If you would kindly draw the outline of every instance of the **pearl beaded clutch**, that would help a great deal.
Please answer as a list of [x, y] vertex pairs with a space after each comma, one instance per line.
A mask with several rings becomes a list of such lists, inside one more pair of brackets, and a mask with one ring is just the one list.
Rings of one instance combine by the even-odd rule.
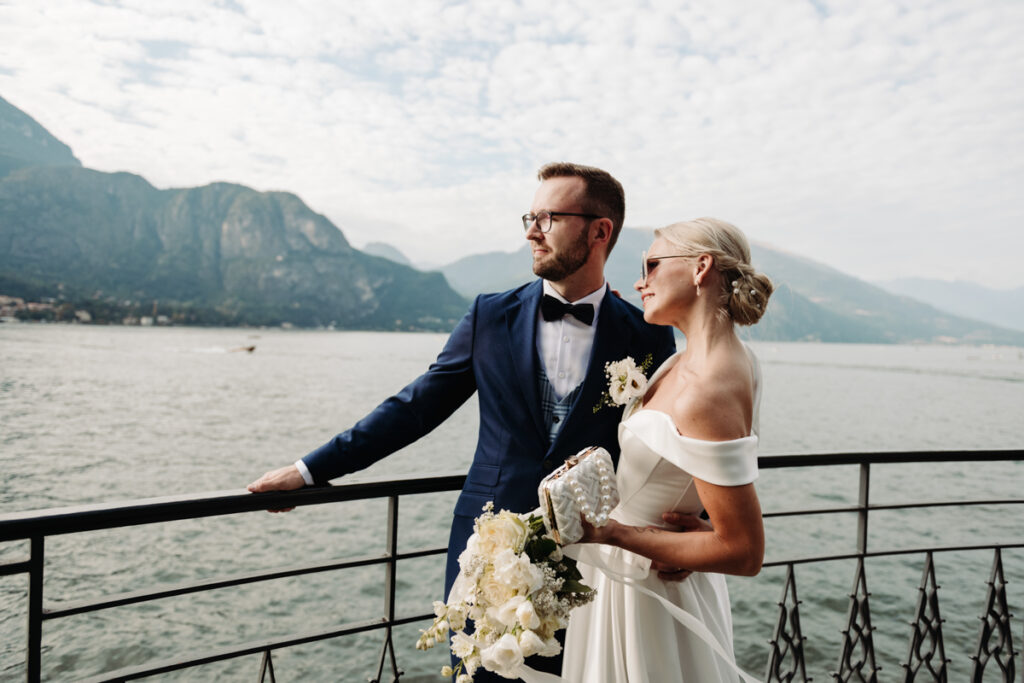
[[579, 540], [583, 533], [581, 516], [594, 526], [600, 527], [607, 524], [609, 513], [620, 501], [611, 457], [607, 451], [600, 447], [588, 447], [566, 460], [564, 464], [543, 479], [538, 490], [541, 510], [547, 527], [558, 544], [567, 545]]

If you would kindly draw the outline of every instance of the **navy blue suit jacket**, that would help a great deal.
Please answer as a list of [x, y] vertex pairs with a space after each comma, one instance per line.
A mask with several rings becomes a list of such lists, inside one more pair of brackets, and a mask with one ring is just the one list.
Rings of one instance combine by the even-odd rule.
[[430, 432], [463, 404], [474, 392], [478, 392], [480, 424], [478, 442], [467, 480], [456, 504], [449, 544], [445, 596], [458, 572], [457, 559], [473, 529], [473, 521], [487, 501], [493, 501], [496, 509], [526, 512], [538, 507], [537, 488], [541, 479], [585, 446], [601, 445], [618, 461], [617, 427], [623, 408], [604, 407], [595, 414], [593, 410], [608, 387], [604, 363], [632, 356], [639, 364], [650, 353], [656, 367], [676, 350], [671, 328], [645, 324], [641, 311], [608, 291], [601, 304], [591, 356], [583, 387], [555, 441], [550, 444], [541, 409], [537, 373], [540, 361], [536, 351], [536, 332], [542, 284], [540, 280], [503, 293], [479, 295], [464, 318], [457, 325], [439, 356], [426, 372], [350, 428], [302, 459], [318, 483], [362, 469]]

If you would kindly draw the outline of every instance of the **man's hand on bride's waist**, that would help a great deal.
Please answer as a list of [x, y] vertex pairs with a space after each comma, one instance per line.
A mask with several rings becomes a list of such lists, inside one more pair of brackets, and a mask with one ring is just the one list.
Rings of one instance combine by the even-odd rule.
[[712, 531], [713, 527], [710, 522], [696, 515], [670, 511], [662, 514], [662, 518], [665, 523], [674, 528], [671, 530], [688, 532], [695, 531]]
[[[662, 514], [662, 519], [669, 525], [676, 528], [679, 532], [704, 531], [710, 531], [714, 529], [709, 522], [696, 515], [673, 512], [667, 512]], [[652, 560], [652, 570], [657, 571], [659, 579], [677, 582], [687, 579], [692, 572], [686, 569], [663, 564]]]

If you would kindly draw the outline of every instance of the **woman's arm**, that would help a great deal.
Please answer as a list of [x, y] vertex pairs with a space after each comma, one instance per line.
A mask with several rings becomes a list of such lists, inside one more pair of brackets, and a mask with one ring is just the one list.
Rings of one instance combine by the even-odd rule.
[[694, 478], [695, 485], [713, 526], [711, 531], [673, 531], [651, 527], [643, 528], [625, 525], [611, 519], [605, 527], [597, 528], [583, 521], [584, 535], [580, 542], [593, 542], [610, 544], [649, 558], [664, 566], [680, 567], [691, 571], [712, 572], [749, 576], [755, 575], [760, 571], [764, 554], [764, 534], [760, 506], [753, 484], [732, 487], [715, 485]]

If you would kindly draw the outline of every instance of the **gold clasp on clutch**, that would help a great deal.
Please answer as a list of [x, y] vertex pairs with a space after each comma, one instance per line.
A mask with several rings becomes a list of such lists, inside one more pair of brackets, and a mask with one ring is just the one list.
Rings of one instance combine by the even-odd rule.
[[545, 497], [548, 514], [547, 516], [551, 523], [551, 527], [549, 530], [556, 543], [560, 545], [562, 544], [561, 536], [557, 527], [557, 520], [554, 512], [553, 505], [549, 491], [545, 488]]

